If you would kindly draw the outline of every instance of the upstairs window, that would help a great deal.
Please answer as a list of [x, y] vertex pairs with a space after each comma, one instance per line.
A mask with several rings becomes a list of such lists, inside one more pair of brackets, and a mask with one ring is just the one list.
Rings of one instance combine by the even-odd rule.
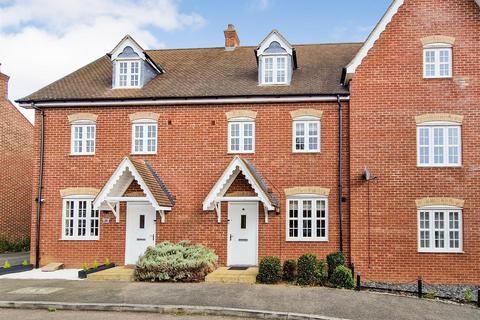
[[284, 56], [279, 57], [271, 56], [265, 56], [263, 59], [264, 63], [263, 82], [265, 84], [287, 84], [287, 79], [286, 72], [287, 68], [286, 57]]
[[451, 45], [447, 44], [430, 44], [424, 48], [424, 78], [447, 78], [452, 77], [452, 49]]
[[96, 131], [96, 126], [94, 122], [88, 121], [76, 121], [71, 126], [71, 155], [95, 155]]
[[459, 166], [461, 165], [461, 126], [455, 123], [437, 123], [433, 122], [417, 126], [417, 160], [418, 166], [428, 167]]
[[65, 198], [63, 202], [63, 226], [62, 239], [67, 240], [99, 240], [99, 210], [93, 210], [93, 198], [88, 198], [84, 196], [79, 196], [77, 197], [73, 197]]
[[145, 121], [146, 122], [140, 121], [132, 123], [132, 154], [157, 154], [157, 122]]
[[255, 122], [248, 118], [249, 119], [236, 118], [229, 121], [228, 126], [228, 153], [254, 153], [255, 149]]
[[140, 61], [118, 61], [117, 65], [118, 67], [118, 87], [123, 88], [131, 88], [140, 87]]

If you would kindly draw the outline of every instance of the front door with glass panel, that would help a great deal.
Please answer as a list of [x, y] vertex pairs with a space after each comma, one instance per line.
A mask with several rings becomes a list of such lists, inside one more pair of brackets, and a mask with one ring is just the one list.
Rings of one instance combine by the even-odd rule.
[[144, 253], [148, 246], [155, 246], [155, 240], [156, 224], [155, 219], [156, 217], [154, 208], [150, 204], [136, 203], [127, 203], [126, 228], [125, 262], [126, 265], [136, 264], [138, 257]]
[[252, 203], [229, 203], [228, 208], [228, 230], [227, 263], [228, 266], [254, 266], [258, 264], [258, 202]]

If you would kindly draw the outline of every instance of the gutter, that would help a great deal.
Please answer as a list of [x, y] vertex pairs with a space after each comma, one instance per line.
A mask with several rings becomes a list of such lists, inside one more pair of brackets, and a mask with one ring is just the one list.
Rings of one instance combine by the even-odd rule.
[[[40, 102], [34, 104], [38, 107], [78, 107], [83, 106], [87, 107], [92, 106], [129, 106], [133, 105], [138, 106], [161, 105], [191, 105], [214, 104], [242, 104], [265, 103], [277, 103], [300, 102], [331, 102], [338, 101], [340, 95], [313, 96], [286, 96], [280, 97], [276, 96], [258, 97], [223, 98], [195, 98], [173, 99], [164, 99], [124, 100], [119, 99], [115, 100], [106, 100], [62, 101]], [[20, 107], [27, 109], [32, 109], [32, 102], [19, 102]], [[344, 101], [348, 101], [350, 95], [346, 94], [339, 99]]]
[[30, 107], [35, 110], [40, 112], [40, 157], [39, 164], [38, 185], [36, 201], [37, 202], [36, 213], [36, 225], [35, 248], [35, 268], [39, 269], [40, 259], [40, 231], [41, 223], [40, 225], [41, 211], [41, 206], [43, 201], [42, 197], [43, 181], [44, 157], [44, 121], [45, 115], [44, 111], [35, 105], [33, 102]]
[[342, 178], [343, 174], [342, 169], [343, 162], [342, 155], [343, 139], [342, 135], [343, 119], [342, 120], [343, 114], [343, 108], [340, 97], [341, 96], [337, 95], [338, 111], [339, 120], [338, 121], [338, 136], [339, 134], [338, 141], [338, 202], [339, 224], [339, 251], [343, 253], [343, 231], [342, 220], [343, 222], [342, 213], [342, 205], [343, 183]]

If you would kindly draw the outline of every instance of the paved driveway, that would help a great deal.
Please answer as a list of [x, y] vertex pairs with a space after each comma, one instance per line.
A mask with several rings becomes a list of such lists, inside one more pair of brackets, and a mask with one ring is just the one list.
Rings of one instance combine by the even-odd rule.
[[22, 280], [0, 279], [0, 300], [21, 301], [46, 301], [55, 302], [166, 305], [204, 306], [262, 310], [320, 315], [340, 318], [365, 320], [402, 319], [417, 320], [421, 319], [450, 320], [455, 319], [476, 320], [480, 319], [480, 310], [471, 306], [444, 303], [425, 299], [374, 293], [324, 288], [303, 288], [294, 286], [272, 285], [224, 284], [199, 283], [195, 284], [115, 282], [74, 281], [58, 280]]

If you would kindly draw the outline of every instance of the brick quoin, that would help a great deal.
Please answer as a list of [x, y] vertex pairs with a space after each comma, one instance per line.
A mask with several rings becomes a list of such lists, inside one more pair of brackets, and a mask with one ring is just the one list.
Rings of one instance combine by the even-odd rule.
[[[297, 259], [302, 253], [311, 252], [322, 258], [327, 254], [339, 250], [337, 189], [338, 155], [338, 107], [336, 103], [305, 103], [177, 106], [127, 107], [45, 108], [45, 136], [44, 187], [41, 223], [40, 251], [41, 266], [53, 261], [63, 262], [68, 267], [79, 267], [85, 262], [102, 261], [106, 258], [123, 265], [125, 248], [126, 205], [122, 203], [118, 225], [112, 213], [102, 212], [100, 217], [110, 217], [110, 224], [100, 224], [100, 241], [83, 241], [61, 240], [62, 226], [62, 206], [61, 189], [73, 187], [91, 187], [101, 189], [123, 158], [131, 154], [131, 123], [128, 115], [136, 112], [147, 111], [158, 113], [158, 155], [131, 155], [135, 159], [147, 159], [177, 200], [172, 211], [166, 214], [166, 224], [161, 224], [158, 218], [156, 242], [189, 240], [193, 243], [202, 243], [214, 249], [220, 257], [220, 264], [226, 264], [227, 248], [227, 203], [222, 203], [222, 221], [219, 225], [214, 211], [205, 212], [202, 208], [203, 201], [234, 156], [227, 153], [227, 130], [228, 124], [225, 113], [233, 110], [251, 110], [257, 112], [255, 154], [244, 154], [240, 156], [253, 162], [280, 201], [280, 214], [270, 213], [269, 224], [265, 224], [263, 206], [259, 205], [259, 256], [276, 255], [283, 259]], [[331, 189], [329, 197], [329, 242], [286, 242], [286, 201], [283, 189], [297, 186], [319, 186]], [[290, 112], [302, 108], [312, 108], [324, 111], [321, 121], [321, 152], [310, 154], [292, 154], [292, 120]], [[96, 126], [96, 154], [92, 156], [70, 156], [70, 140], [71, 128], [66, 116], [78, 112], [86, 112], [98, 115]], [[251, 187], [243, 176], [239, 176], [227, 192], [251, 191]], [[35, 127], [35, 175], [38, 171], [39, 128]], [[348, 207], [344, 204], [344, 230], [348, 230], [349, 216]], [[343, 121], [348, 129], [348, 103], [344, 103]], [[344, 232], [345, 252], [349, 252], [349, 232]], [[344, 193], [348, 194], [348, 180], [344, 179]], [[348, 159], [348, 148], [344, 144], [343, 157]], [[136, 185], [132, 185], [127, 192], [140, 191]], [[32, 225], [35, 225], [35, 210], [32, 210]], [[348, 172], [348, 164], [345, 160], [343, 171]], [[344, 130], [344, 140], [348, 139], [348, 130]], [[35, 227], [31, 236], [35, 239]], [[35, 258], [33, 249], [30, 258]], [[37, 111], [36, 120], [41, 119]]]
[[[480, 244], [478, 240], [480, 221], [478, 210], [480, 203], [479, 187], [480, 175], [478, 167], [480, 159], [480, 125], [479, 103], [480, 99], [480, 9], [473, 0], [406, 0], [361, 64], [351, 82], [350, 165], [351, 209], [351, 257], [357, 271], [361, 272], [364, 279], [397, 282], [410, 282], [420, 275], [429, 282], [460, 284], [465, 283], [478, 284], [480, 279]], [[463, 212], [463, 253], [438, 254], [417, 252], [417, 209], [414, 200], [422, 197], [452, 197], [465, 199], [465, 206]], [[462, 168], [417, 168], [416, 163], [416, 125], [413, 117], [428, 113], [450, 113], [464, 115], [462, 130]], [[437, 35], [455, 37], [453, 48], [453, 79], [423, 79], [423, 46], [420, 38]], [[367, 183], [361, 180], [362, 171], [366, 165], [378, 179], [370, 183], [370, 203]], [[468, 85], [464, 88], [459, 81], [460, 77], [467, 79]]]
[[32, 209], [31, 202], [32, 193], [33, 163], [33, 126], [16, 108], [8, 99], [8, 82], [9, 78], [7, 75], [0, 73], [0, 180], [2, 183], [0, 189], [0, 239], [6, 239], [10, 241], [17, 241], [30, 236], [30, 213]]

